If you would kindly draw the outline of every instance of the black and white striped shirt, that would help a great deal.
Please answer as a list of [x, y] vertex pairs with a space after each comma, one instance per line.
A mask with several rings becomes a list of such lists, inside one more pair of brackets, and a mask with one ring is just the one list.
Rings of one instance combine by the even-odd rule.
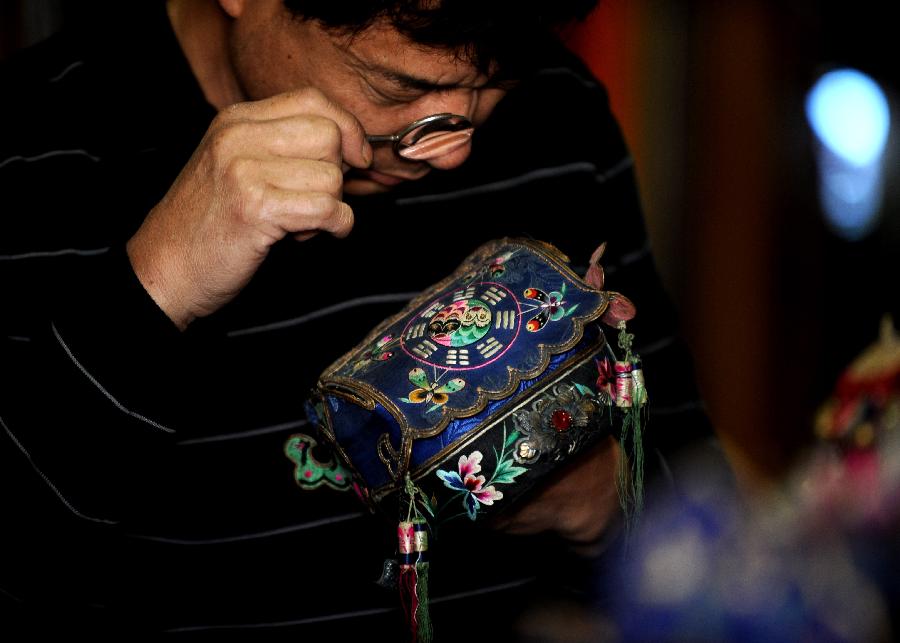
[[[373, 583], [394, 546], [391, 530], [365, 513], [350, 493], [300, 491], [291, 480], [292, 465], [281, 452], [287, 436], [306, 428], [303, 403], [319, 372], [413, 295], [450, 273], [464, 256], [487, 239], [525, 235], [554, 243], [582, 270], [593, 248], [607, 240], [607, 285], [632, 297], [640, 311], [633, 325], [653, 402], [647, 440], [663, 455], [710, 434], [673, 313], [656, 273], [640, 211], [632, 164], [600, 85], [563, 51], [548, 52], [548, 65], [508, 95], [476, 137], [471, 159], [458, 170], [434, 173], [387, 195], [355, 199], [356, 226], [349, 238], [279, 243], [246, 290], [226, 308], [180, 334], [155, 306], [132, 273], [123, 246], [175, 178], [213, 117], [168, 26], [163, 3], [135, 3], [120, 16], [124, 29], [60, 35], [19, 56], [0, 71], [0, 523], [0, 605], [8, 626], [111, 633], [125, 641], [153, 631], [175, 639], [243, 633], [251, 640], [377, 634], [390, 640], [403, 631], [396, 596]], [[434, 617], [438, 640], [461, 634], [500, 635], [528, 602], [571, 580], [559, 543], [474, 532], [440, 542], [432, 565]]]

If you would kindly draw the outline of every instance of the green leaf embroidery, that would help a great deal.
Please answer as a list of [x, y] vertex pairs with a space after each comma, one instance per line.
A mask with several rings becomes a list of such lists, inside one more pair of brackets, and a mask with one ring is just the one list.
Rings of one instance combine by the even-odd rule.
[[418, 494], [418, 499], [424, 510], [433, 518], [436, 516], [435, 511], [429, 498], [425, 494], [420, 491]]
[[524, 467], [513, 466], [509, 466], [501, 473], [496, 473], [492, 479], [492, 484], [503, 483], [512, 483], [516, 477], [527, 471]]
[[513, 460], [505, 459], [500, 461], [491, 479], [491, 484], [498, 483], [510, 483], [514, 481], [517, 476], [527, 471], [527, 469], [523, 467], [513, 466]]
[[520, 435], [518, 431], [513, 431], [506, 439], [503, 446], [504, 450], [509, 447], [517, 440]]

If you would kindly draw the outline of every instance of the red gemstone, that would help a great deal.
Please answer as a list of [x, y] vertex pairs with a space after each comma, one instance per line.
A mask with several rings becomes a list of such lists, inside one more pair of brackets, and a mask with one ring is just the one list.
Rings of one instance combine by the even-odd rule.
[[562, 409], [556, 409], [551, 416], [551, 423], [556, 430], [561, 432], [568, 430], [571, 426], [573, 420], [571, 415], [566, 411]]

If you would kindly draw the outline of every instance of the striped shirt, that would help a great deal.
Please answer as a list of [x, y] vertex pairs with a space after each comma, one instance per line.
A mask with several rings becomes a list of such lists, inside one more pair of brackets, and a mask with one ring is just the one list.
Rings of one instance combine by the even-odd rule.
[[[128, 29], [63, 33], [18, 56], [0, 71], [0, 195], [0, 518], [4, 552], [0, 570], [0, 608], [10, 626], [112, 635], [124, 641], [152, 631], [171, 640], [244, 633], [251, 640], [378, 633], [389, 640], [401, 637], [402, 621], [395, 594], [376, 585], [383, 559], [394, 552], [391, 529], [365, 513], [350, 493], [299, 491], [281, 447], [290, 434], [307, 430], [303, 403], [319, 372], [415, 294], [450, 273], [478, 244], [502, 236], [527, 236], [555, 243], [582, 273], [592, 249], [605, 240], [607, 285], [632, 297], [639, 312], [633, 326], [653, 401], [648, 436], [652, 452], [665, 455], [711, 435], [672, 309], [655, 269], [640, 210], [632, 163], [601, 86], [563, 50], [548, 50], [547, 65], [509, 94], [476, 136], [472, 157], [460, 168], [427, 176], [386, 194], [350, 200], [357, 220], [351, 237], [279, 242], [248, 287], [225, 308], [180, 334], [148, 297], [130, 268], [123, 245], [170, 186], [213, 118], [168, 25], [163, 3], [137, 3], [119, 16]], [[552, 538], [514, 538], [482, 529], [443, 536], [432, 564], [433, 613], [438, 640], [474, 633], [506, 637], [518, 614], [545, 595], [590, 590], [590, 576]]]

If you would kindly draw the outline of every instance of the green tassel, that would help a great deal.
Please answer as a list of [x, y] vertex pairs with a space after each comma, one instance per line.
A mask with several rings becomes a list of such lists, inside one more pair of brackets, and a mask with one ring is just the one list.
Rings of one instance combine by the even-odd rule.
[[620, 502], [625, 518], [626, 530], [630, 533], [636, 525], [643, 508], [644, 485], [643, 418], [643, 409], [638, 407], [629, 407], [624, 414], [619, 443], [621, 457], [619, 463], [617, 473], [617, 488]]
[[626, 333], [625, 322], [621, 321], [618, 325], [619, 332], [618, 341], [619, 348], [624, 351], [623, 361], [631, 364], [631, 402], [622, 406], [623, 415], [619, 442], [620, 456], [617, 472], [617, 491], [625, 520], [626, 534], [632, 533], [643, 509], [644, 495], [644, 464], [643, 435], [646, 422], [648, 397], [640, 367], [640, 358], [632, 352], [633, 334]]
[[429, 582], [429, 564], [425, 562], [416, 564], [417, 577], [416, 588], [418, 599], [417, 617], [418, 625], [418, 630], [417, 634], [419, 643], [431, 643], [433, 639], [433, 629], [430, 617]]

